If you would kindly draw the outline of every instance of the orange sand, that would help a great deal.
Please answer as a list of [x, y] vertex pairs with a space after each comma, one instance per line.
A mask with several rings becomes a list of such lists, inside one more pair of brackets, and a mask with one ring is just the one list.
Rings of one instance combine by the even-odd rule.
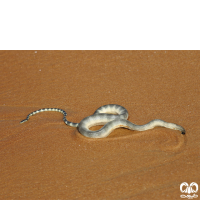
[[[180, 184], [184, 182], [195, 182], [200, 185], [200, 89], [200, 51], [36, 51], [0, 51], [1, 80], [0, 89], [1, 93], [0, 104], [1, 123], [0, 130], [0, 199], [121, 199], [181, 199]], [[73, 127], [66, 126], [62, 120], [62, 114], [55, 112], [44, 112], [31, 117], [29, 121], [23, 124], [18, 123], [31, 112], [38, 109], [48, 107], [57, 107], [65, 110], [68, 114], [67, 119], [74, 122], [79, 122], [85, 117], [93, 114], [96, 109], [104, 104], [118, 104], [124, 106], [129, 111], [129, 120], [136, 124], [144, 124], [154, 119], [160, 119], [181, 125], [186, 129], [186, 135], [182, 135], [179, 131], [162, 128], [157, 128], [143, 132], [132, 131], [121, 128], [113, 131], [106, 139], [90, 139], [83, 136]]]

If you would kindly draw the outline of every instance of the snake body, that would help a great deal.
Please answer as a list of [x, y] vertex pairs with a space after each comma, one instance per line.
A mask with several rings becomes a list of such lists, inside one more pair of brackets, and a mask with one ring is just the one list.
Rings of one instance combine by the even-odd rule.
[[[185, 129], [181, 126], [173, 123], [169, 123], [162, 120], [158, 119], [153, 120], [144, 125], [138, 125], [134, 124], [127, 120], [128, 118], [128, 111], [122, 106], [115, 104], [108, 104], [110, 105], [106, 105], [102, 106], [96, 110], [94, 114], [85, 118], [79, 123], [74, 123], [67, 120], [66, 117], [67, 113], [63, 110], [58, 108], [44, 108], [33, 112], [28, 115], [26, 119], [23, 120], [19, 123], [23, 123], [26, 122], [29, 118], [31, 116], [41, 112], [48, 111], [55, 111], [60, 112], [64, 115], [63, 120], [65, 124], [73, 127], [77, 127], [80, 133], [85, 136], [91, 138], [102, 138], [106, 137], [115, 129], [121, 127], [126, 128], [131, 130], [142, 131], [148, 130], [158, 126], [167, 128], [181, 131], [182, 134], [185, 134]], [[89, 128], [97, 125], [104, 125], [100, 130], [94, 131], [89, 130]]]

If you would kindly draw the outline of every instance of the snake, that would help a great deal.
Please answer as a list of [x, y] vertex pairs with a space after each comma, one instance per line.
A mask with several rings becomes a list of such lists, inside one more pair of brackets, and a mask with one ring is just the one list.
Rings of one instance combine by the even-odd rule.
[[[77, 127], [79, 132], [86, 137], [91, 138], [103, 138], [108, 136], [113, 130], [121, 127], [137, 131], [143, 131], [147, 130], [152, 129], [155, 127], [163, 127], [175, 130], [181, 131], [182, 134], [185, 134], [185, 130], [182, 126], [172, 123], [167, 122], [159, 119], [155, 119], [143, 125], [137, 125], [127, 120], [128, 118], [128, 112], [123, 106], [115, 104], [109, 104], [99, 107], [94, 113], [94, 114], [83, 119], [82, 119], [80, 123], [75, 123], [71, 122], [66, 119], [67, 114], [64, 110], [57, 108], [43, 108], [35, 111], [29, 114], [26, 119], [23, 120], [19, 123], [23, 123], [29, 120], [29, 117], [38, 113], [46, 111], [56, 111], [61, 113], [64, 115], [63, 120], [65, 124], [70, 126], [73, 127]], [[103, 127], [98, 130], [94, 131], [90, 130], [89, 128], [93, 126], [97, 126], [98, 125], [104, 125]]]

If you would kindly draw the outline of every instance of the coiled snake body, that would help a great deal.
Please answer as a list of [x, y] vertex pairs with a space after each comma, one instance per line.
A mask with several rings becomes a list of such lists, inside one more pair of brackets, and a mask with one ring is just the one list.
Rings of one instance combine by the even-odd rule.
[[[97, 109], [94, 114], [85, 118], [79, 123], [77, 123], [69, 122], [66, 118], [67, 113], [64, 110], [56, 108], [44, 108], [33, 112], [28, 115], [26, 119], [23, 120], [19, 123], [23, 123], [28, 120], [30, 116], [34, 115], [37, 113], [47, 111], [55, 111], [60, 112], [64, 115], [63, 120], [65, 124], [73, 127], [78, 127], [79, 132], [83, 135], [87, 137], [94, 138], [103, 138], [108, 136], [113, 130], [117, 128], [122, 127], [132, 130], [140, 131], [144, 131], [158, 126], [167, 128], [181, 131], [182, 134], [185, 134], [185, 129], [181, 126], [173, 123], [169, 123], [159, 119], [155, 119], [144, 125], [138, 125], [134, 124], [127, 120], [128, 118], [128, 111], [123, 107], [119, 105], [113, 104], [108, 104], [110, 105], [105, 105]], [[104, 125], [100, 130], [94, 131], [89, 130], [89, 128], [97, 125]]]

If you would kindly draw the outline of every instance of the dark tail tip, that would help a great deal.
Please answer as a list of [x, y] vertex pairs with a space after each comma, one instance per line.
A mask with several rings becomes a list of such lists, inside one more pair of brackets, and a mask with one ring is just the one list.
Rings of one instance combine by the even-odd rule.
[[185, 132], [182, 132], [183, 135], [185, 135]]

